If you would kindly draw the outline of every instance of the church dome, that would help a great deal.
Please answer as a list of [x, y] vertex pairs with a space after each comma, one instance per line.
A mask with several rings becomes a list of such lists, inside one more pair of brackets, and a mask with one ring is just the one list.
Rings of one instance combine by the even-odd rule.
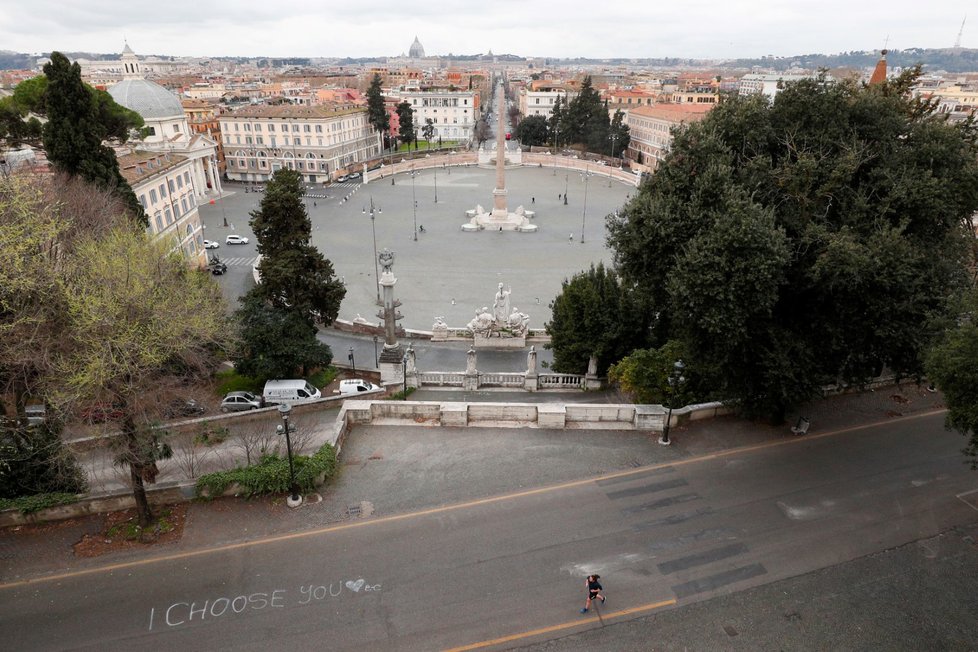
[[144, 79], [125, 79], [108, 88], [108, 92], [117, 103], [138, 113], [146, 120], [155, 120], [169, 118], [184, 117], [184, 111], [181, 103], [177, 96], [158, 84]]
[[417, 36], [416, 36], [411, 46], [410, 45], [409, 56], [412, 58], [424, 58], [425, 56], [424, 50]]

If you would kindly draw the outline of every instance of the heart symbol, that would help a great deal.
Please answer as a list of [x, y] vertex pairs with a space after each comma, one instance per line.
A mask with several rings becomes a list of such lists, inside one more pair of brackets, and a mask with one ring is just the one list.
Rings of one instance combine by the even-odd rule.
[[350, 590], [356, 593], [364, 586], [365, 580], [361, 578], [356, 581], [346, 581], [345, 586]]

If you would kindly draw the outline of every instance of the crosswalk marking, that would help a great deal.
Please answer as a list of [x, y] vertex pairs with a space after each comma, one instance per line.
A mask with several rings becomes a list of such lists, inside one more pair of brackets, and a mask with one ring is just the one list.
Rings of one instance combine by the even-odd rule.
[[220, 258], [220, 261], [229, 266], [234, 266], [253, 265], [258, 258], [253, 256], [251, 257], [238, 257]]

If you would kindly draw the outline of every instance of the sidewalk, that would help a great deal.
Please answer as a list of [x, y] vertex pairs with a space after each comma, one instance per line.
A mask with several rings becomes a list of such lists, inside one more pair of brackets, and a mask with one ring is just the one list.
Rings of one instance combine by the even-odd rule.
[[[96, 515], [43, 525], [0, 529], [0, 558], [4, 563], [3, 580], [161, 555], [314, 528], [349, 519], [367, 517], [375, 509], [371, 501], [381, 490], [377, 479], [396, 479], [396, 493], [408, 496], [377, 507], [385, 514], [457, 502], [470, 495], [494, 495], [523, 488], [520, 478], [533, 478], [534, 487], [724, 450], [792, 437], [789, 424], [774, 426], [727, 416], [697, 422], [671, 430], [672, 447], [658, 446], [655, 438], [638, 431], [552, 431], [533, 429], [455, 429], [450, 432], [436, 428], [368, 427], [353, 431], [341, 457], [341, 469], [335, 480], [321, 491], [322, 501], [313, 500], [294, 510], [287, 508], [283, 496], [250, 500], [224, 499], [189, 504], [182, 540], [171, 544], [145, 547], [91, 559], [75, 558], [72, 547], [84, 534], [100, 533], [105, 515]], [[811, 435], [942, 409], [942, 396], [911, 384], [870, 392], [832, 397], [809, 404], [800, 413], [811, 419]], [[230, 456], [243, 460], [243, 439], [250, 435], [275, 439], [276, 418], [232, 428], [232, 436], [209, 450], [214, 460]], [[475, 432], [482, 448], [490, 447], [487, 456], [474, 463], [499, 467], [479, 470], [494, 481], [482, 485], [466, 471], [466, 456], [448, 444], [453, 433]], [[86, 456], [85, 468], [98, 470], [97, 480], [105, 487], [125, 488], [127, 478], [112, 466], [110, 453], [104, 451]], [[303, 450], [314, 450], [319, 434], [332, 425], [337, 410], [327, 410], [314, 420], [304, 416], [299, 428], [308, 433]], [[433, 470], [465, 479], [461, 490], [431, 491], [425, 475]], [[162, 463], [160, 481], [187, 479], [187, 456]], [[506, 454], [515, 437], [529, 449], [546, 451], [546, 458]], [[200, 471], [216, 463], [204, 455]], [[397, 461], [399, 456], [416, 462]], [[548, 469], [539, 465], [545, 458]]]

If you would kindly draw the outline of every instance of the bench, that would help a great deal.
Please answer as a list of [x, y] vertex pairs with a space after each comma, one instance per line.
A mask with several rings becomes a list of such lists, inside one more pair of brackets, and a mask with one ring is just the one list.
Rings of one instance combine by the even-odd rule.
[[805, 417], [799, 417], [799, 418], [795, 426], [791, 427], [792, 433], [799, 436], [804, 435], [807, 433], [810, 427], [810, 420]]

